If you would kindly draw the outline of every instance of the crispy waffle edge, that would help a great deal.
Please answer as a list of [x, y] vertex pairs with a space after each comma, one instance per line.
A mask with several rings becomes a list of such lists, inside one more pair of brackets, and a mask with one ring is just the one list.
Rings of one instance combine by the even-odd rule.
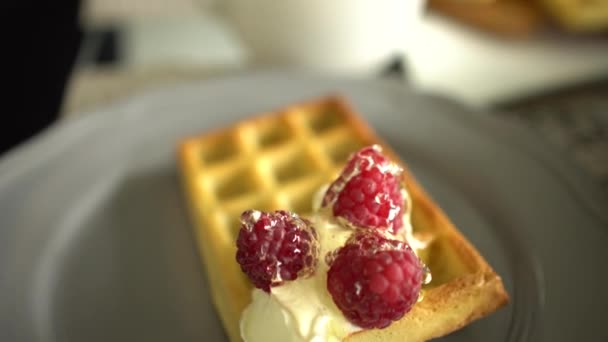
[[217, 234], [207, 230], [215, 227], [207, 227], [201, 209], [202, 203], [196, 187], [198, 171], [192, 150], [197, 150], [201, 141], [213, 139], [245, 122], [257, 125], [265, 121], [289, 115], [289, 108], [304, 108], [308, 110], [316, 110], [330, 105], [336, 107], [356, 135], [368, 144], [379, 143], [388, 156], [403, 167], [403, 181], [413, 202], [412, 221], [415, 231], [419, 226], [436, 233], [435, 239], [442, 239], [445, 248], [451, 249], [451, 255], [462, 269], [461, 274], [442, 284], [425, 290], [423, 300], [415, 305], [413, 309], [400, 320], [383, 329], [365, 330], [347, 337], [346, 341], [424, 341], [446, 335], [488, 315], [507, 304], [509, 297], [499, 276], [472, 245], [457, 229], [443, 211], [418, 183], [403, 161], [384, 140], [377, 136], [373, 129], [364, 121], [344, 97], [336, 93], [321, 98], [295, 103], [280, 110], [256, 115], [245, 121], [237, 122], [230, 126], [192, 137], [183, 139], [178, 146], [178, 161], [182, 182], [195, 231], [195, 237], [202, 260], [205, 267], [213, 301], [231, 341], [240, 341], [237, 312], [248, 304], [248, 294], [231, 294], [226, 284], [244, 279], [241, 274], [227, 274], [240, 271], [234, 257], [229, 260], [218, 260], [225, 251], [217, 251], [218, 245], [206, 238]]

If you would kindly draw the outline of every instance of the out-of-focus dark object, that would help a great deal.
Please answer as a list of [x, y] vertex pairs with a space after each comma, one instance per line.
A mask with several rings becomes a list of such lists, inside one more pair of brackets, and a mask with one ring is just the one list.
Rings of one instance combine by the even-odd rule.
[[6, 25], [1, 53], [4, 59], [2, 80], [9, 92], [2, 97], [3, 113], [3, 120], [0, 126], [0, 154], [23, 142], [46, 128], [58, 118], [66, 83], [76, 58], [82, 36], [78, 20], [80, 0], [66, 0], [61, 2], [17, 1], [3, 2], [0, 6]]
[[565, 31], [582, 33], [604, 31], [608, 30], [608, 0], [428, 0], [430, 9], [476, 28], [506, 36], [519, 37], [527, 36], [552, 23], [561, 30]]
[[78, 59], [79, 64], [86, 65], [93, 65], [101, 67], [118, 63], [120, 61], [121, 57], [119, 49], [121, 41], [121, 32], [115, 27], [110, 26], [104, 27], [87, 29], [84, 33]]

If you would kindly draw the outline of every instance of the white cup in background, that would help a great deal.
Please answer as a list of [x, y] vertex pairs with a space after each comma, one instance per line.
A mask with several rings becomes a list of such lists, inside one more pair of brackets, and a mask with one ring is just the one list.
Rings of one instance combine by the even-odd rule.
[[415, 34], [413, 25], [421, 15], [424, 0], [233, 0], [223, 0], [219, 5], [231, 25], [235, 27], [250, 55], [252, 61], [257, 64], [270, 65], [286, 65], [330, 72], [362, 74], [376, 72], [394, 56], [405, 52], [411, 35]]

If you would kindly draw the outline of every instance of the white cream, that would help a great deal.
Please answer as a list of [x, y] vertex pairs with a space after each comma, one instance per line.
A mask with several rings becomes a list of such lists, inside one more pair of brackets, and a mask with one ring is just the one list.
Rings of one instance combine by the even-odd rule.
[[408, 243], [416, 255], [418, 255], [418, 251], [423, 249], [427, 247], [430, 241], [423, 241], [415, 237], [413, 233], [413, 227], [411, 223], [412, 202], [408, 192], [405, 189], [402, 191], [403, 195], [406, 209], [403, 215], [403, 225], [402, 236], [398, 236], [397, 238]]
[[244, 311], [241, 320], [241, 336], [246, 341], [278, 341], [283, 342], [294, 341], [340, 341], [348, 335], [362, 329], [347, 321], [334, 303], [326, 288], [327, 274], [328, 267], [325, 261], [326, 254], [344, 245], [352, 233], [351, 229], [343, 227], [331, 221], [328, 215], [321, 212], [310, 219], [313, 227], [317, 230], [320, 246], [320, 251], [317, 269], [314, 275], [308, 278], [286, 283], [280, 286], [272, 288], [270, 295], [259, 289], [254, 289], [252, 295], [252, 302]]

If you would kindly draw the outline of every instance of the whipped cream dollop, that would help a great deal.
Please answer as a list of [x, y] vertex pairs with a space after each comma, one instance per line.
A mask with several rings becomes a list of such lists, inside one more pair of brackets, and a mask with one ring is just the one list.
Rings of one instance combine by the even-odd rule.
[[254, 289], [252, 295], [252, 302], [244, 311], [241, 320], [241, 334], [243, 339], [250, 342], [263, 341], [340, 341], [349, 334], [362, 329], [347, 321], [335, 304], [326, 288], [328, 266], [324, 260], [326, 254], [344, 245], [352, 233], [352, 230], [332, 222], [327, 214], [320, 213], [309, 219], [317, 231], [320, 247], [320, 256], [316, 271], [313, 276], [295, 281], [287, 282], [281, 286], [273, 287], [270, 294], [258, 289]]
[[[292, 342], [309, 341], [313, 342], [332, 341], [341, 341], [349, 335], [362, 329], [348, 321], [335, 304], [327, 288], [327, 272], [329, 267], [325, 261], [325, 255], [343, 246], [354, 231], [344, 225], [338, 223], [328, 208], [320, 209], [320, 204], [327, 187], [322, 187], [313, 198], [313, 209], [315, 214], [309, 218], [318, 235], [320, 251], [316, 272], [310, 277], [289, 282], [277, 287], [272, 287], [270, 294], [258, 289], [252, 289], [252, 301], [242, 314], [240, 324], [241, 336], [245, 342]], [[414, 237], [410, 220], [410, 203], [408, 193], [405, 191], [406, 207], [403, 220], [404, 226], [403, 233], [393, 238], [403, 241], [407, 241], [414, 251], [426, 247], [426, 243], [418, 240]]]

